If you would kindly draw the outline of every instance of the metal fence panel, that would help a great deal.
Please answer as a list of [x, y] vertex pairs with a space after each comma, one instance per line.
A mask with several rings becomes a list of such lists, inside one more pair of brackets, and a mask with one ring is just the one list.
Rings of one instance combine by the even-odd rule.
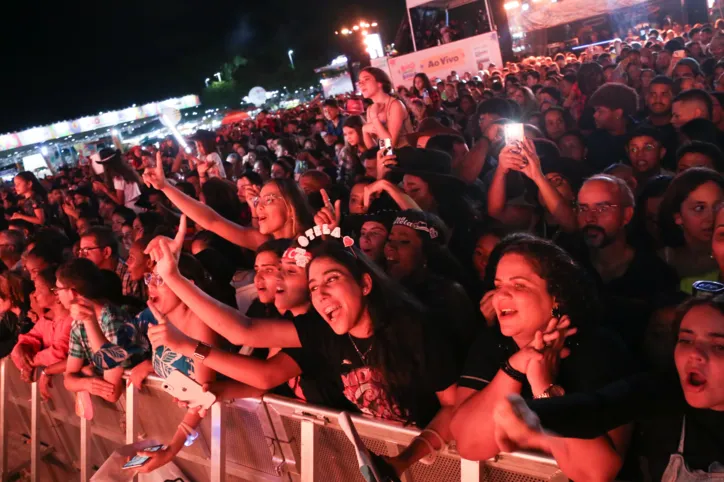
[[[11, 474], [32, 481], [86, 481], [117, 447], [136, 440], [151, 439], [169, 442], [185, 414], [161, 388], [161, 379], [151, 376], [140, 393], [132, 388], [115, 404], [93, 397], [95, 418], [87, 424], [75, 415], [75, 396], [64, 389], [61, 376], [55, 376], [51, 402], [40, 402], [37, 387], [22, 381], [15, 366], [7, 358], [0, 361], [0, 480], [5, 481]], [[192, 446], [184, 448], [175, 461], [191, 481], [236, 482], [306, 482], [317, 481], [362, 482], [353, 448], [338, 425], [336, 411], [272, 395], [267, 395], [260, 399], [237, 400], [230, 404], [215, 404], [198, 428], [200, 436]], [[436, 482], [449, 481], [472, 482], [564, 482], [568, 480], [549, 457], [532, 454], [505, 454], [484, 463], [461, 460], [453, 446], [442, 451], [432, 465], [416, 464], [402, 477], [403, 482]], [[355, 415], [352, 419], [368, 449], [381, 455], [396, 455], [421, 432], [415, 428]]]

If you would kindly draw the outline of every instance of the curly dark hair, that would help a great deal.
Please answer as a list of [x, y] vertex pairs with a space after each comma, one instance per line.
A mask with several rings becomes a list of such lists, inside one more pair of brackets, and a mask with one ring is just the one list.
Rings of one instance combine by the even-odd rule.
[[370, 353], [370, 364], [377, 367], [381, 372], [392, 396], [409, 418], [420, 426], [426, 425], [434, 414], [420, 414], [419, 398], [421, 383], [425, 389], [434, 390], [430, 387], [424, 387], [426, 367], [435, 360], [426, 360], [420, 347], [423, 346], [425, 333], [424, 326], [428, 321], [426, 309], [404, 288], [385, 274], [377, 265], [355, 246], [347, 249], [335, 239], [321, 242], [310, 249], [314, 259], [309, 266], [321, 258], [329, 258], [345, 267], [360, 285], [364, 275], [369, 275], [372, 280], [372, 289], [366, 297], [366, 303], [373, 325], [376, 349]]
[[572, 325], [582, 328], [590, 327], [598, 323], [601, 310], [597, 289], [594, 282], [587, 272], [577, 264], [565, 250], [552, 242], [526, 233], [517, 233], [506, 236], [495, 248], [490, 256], [486, 271], [486, 285], [493, 286], [498, 264], [504, 255], [512, 253], [518, 254], [526, 258], [532, 266], [534, 270], [546, 283], [547, 291], [557, 302], [561, 313], [569, 316]]

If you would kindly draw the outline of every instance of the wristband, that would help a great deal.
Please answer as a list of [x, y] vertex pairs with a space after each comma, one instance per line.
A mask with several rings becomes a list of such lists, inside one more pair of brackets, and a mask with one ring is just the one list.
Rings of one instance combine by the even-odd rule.
[[501, 367], [501, 369], [506, 375], [522, 384], [527, 380], [527, 376], [523, 373], [519, 371], [512, 367], [512, 366], [507, 359]]
[[193, 358], [203, 361], [210, 354], [211, 350], [211, 346], [208, 345], [202, 342], [198, 342], [198, 343], [193, 354]]

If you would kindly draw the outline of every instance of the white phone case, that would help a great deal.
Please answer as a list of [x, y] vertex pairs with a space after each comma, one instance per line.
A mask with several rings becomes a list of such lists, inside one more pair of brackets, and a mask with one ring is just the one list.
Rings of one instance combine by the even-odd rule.
[[200, 407], [204, 409], [209, 409], [216, 400], [216, 396], [210, 392], [203, 392], [201, 385], [177, 370], [173, 370], [163, 382], [162, 386], [165, 391], [177, 399], [188, 403], [190, 408]]

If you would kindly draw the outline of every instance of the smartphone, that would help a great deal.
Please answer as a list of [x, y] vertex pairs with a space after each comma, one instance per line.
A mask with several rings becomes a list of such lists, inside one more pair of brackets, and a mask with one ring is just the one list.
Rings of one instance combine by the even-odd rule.
[[524, 130], [524, 125], [521, 123], [513, 123], [509, 124], [504, 124], [504, 137], [506, 145], [510, 145], [515, 143], [524, 141], [525, 137]]
[[391, 139], [387, 138], [385, 139], [380, 139], [379, 142], [379, 147], [381, 151], [382, 151], [384, 156], [389, 156], [393, 155], [393, 149]]
[[[142, 466], [151, 458], [147, 456], [143, 456], [137, 455], [130, 460], [122, 466], [122, 469], [128, 469], [137, 468]], [[155, 452], [163, 448], [165, 445], [156, 445], [143, 449], [144, 451]]]
[[216, 396], [210, 392], [204, 392], [201, 385], [177, 370], [173, 370], [164, 381], [162, 385], [163, 390], [181, 401], [188, 402], [190, 407], [200, 407], [204, 409], [209, 409], [216, 400]]

